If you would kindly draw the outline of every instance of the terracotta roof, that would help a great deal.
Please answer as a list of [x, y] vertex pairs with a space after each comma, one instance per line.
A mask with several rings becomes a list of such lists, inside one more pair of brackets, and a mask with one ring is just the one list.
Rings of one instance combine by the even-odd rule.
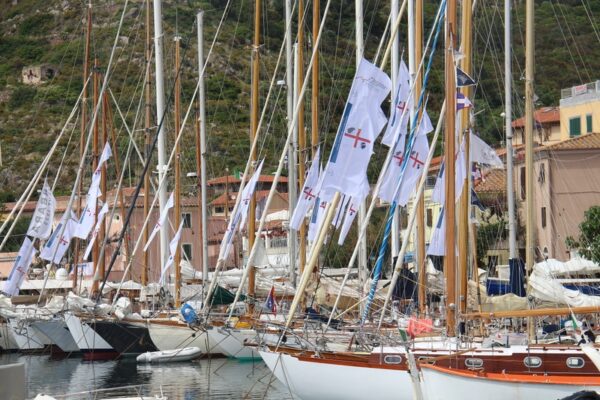
[[[232, 176], [223, 176], [215, 178], [208, 181], [207, 184], [208, 186], [228, 183], [231, 184], [236, 183], [240, 183], [242, 179], [238, 179]], [[261, 175], [259, 178], [259, 182], [263, 182], [272, 183], [274, 180], [274, 175]], [[278, 179], [280, 183], [287, 183], [288, 180], [287, 177], [282, 176]]]
[[476, 193], [502, 193], [506, 192], [506, 171], [503, 169], [492, 169], [484, 173], [484, 179], [476, 181], [474, 185], [474, 189]]
[[[226, 194], [224, 193], [209, 203], [211, 206], [226, 205]], [[269, 190], [261, 190], [256, 192], [257, 200], [261, 200], [269, 195]], [[229, 193], [230, 198], [229, 205], [233, 207], [235, 203], [237, 197], [237, 193]], [[283, 199], [287, 202], [288, 200], [288, 194], [286, 193], [275, 192], [275, 194]]]
[[[560, 111], [559, 107], [544, 107], [535, 111], [534, 117], [537, 122], [541, 124], [560, 123]], [[525, 117], [521, 117], [513, 121], [510, 125], [514, 128], [519, 128], [524, 127]]]
[[535, 149], [537, 151], [548, 151], [571, 150], [585, 150], [600, 149], [600, 132], [594, 133], [586, 134], [553, 144], [545, 146], [541, 146]]

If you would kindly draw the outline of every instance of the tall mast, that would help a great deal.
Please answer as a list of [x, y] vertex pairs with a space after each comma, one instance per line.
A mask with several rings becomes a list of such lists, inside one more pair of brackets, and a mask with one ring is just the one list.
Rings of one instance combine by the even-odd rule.
[[[297, 37], [295, 71], [297, 88], [302, 88], [304, 81], [304, 66], [303, 62], [304, 38], [304, 0], [298, 0], [298, 16]], [[298, 107], [297, 124], [298, 168], [298, 187], [302, 188], [304, 184], [306, 155], [306, 135], [304, 121], [304, 101], [302, 101]], [[302, 274], [306, 261], [307, 235], [306, 222], [302, 221], [299, 231], [299, 260], [300, 274]]]
[[[286, 54], [286, 77], [287, 99], [287, 129], [290, 130], [290, 126], [293, 118], [294, 104], [294, 93], [293, 56], [292, 33], [292, 7], [291, 0], [285, 0], [286, 34], [285, 38]], [[289, 217], [290, 221], [297, 201], [296, 152], [296, 143], [293, 139], [288, 146], [288, 181], [289, 203]], [[290, 280], [295, 287], [296, 282], [296, 259], [298, 234], [295, 230], [288, 227], [288, 244], [289, 274]]]
[[[395, 264], [394, 259], [398, 253], [400, 248], [400, 207], [397, 207], [394, 214], [392, 223], [391, 244], [391, 252], [392, 256], [390, 261], [392, 270], [393, 270]], [[399, 35], [395, 35], [392, 41], [391, 56], [391, 76], [392, 88], [396, 88], [398, 81], [399, 55]], [[391, 0], [391, 21], [396, 21], [398, 16], [399, 8], [398, 0]], [[409, 0], [409, 8], [408, 19], [411, 20], [411, 6], [412, 0]], [[395, 94], [393, 91], [392, 96], [392, 101], [391, 106], [393, 109], [395, 99], [393, 98]], [[411, 38], [409, 34], [408, 42], [410, 47]], [[411, 56], [409, 53], [409, 59]]]
[[[257, 132], [259, 117], [259, 79], [260, 65], [259, 61], [260, 31], [261, 9], [261, 0], [255, 0], [254, 38], [252, 57], [252, 85], [251, 118], [251, 123], [250, 142], [252, 143], [258, 132]], [[254, 246], [256, 230], [255, 226], [256, 218], [255, 214], [256, 202], [256, 191], [254, 191], [250, 205], [248, 217], [248, 250]], [[249, 264], [246, 268], [249, 268], [248, 296], [253, 300], [255, 296], [255, 271], [254, 266]], [[250, 157], [255, 164], [258, 157], [255, 150]], [[253, 304], [250, 302], [250, 311], [253, 312]], [[267, 213], [267, 210], [262, 211]]]
[[[175, 152], [175, 164], [174, 168], [175, 172], [174, 214], [174, 228], [178, 230], [181, 220], [181, 157], [179, 140], [177, 142]], [[179, 135], [180, 127], [180, 103], [181, 91], [180, 68], [180, 37], [176, 35], [175, 40], [175, 91], [174, 95], [175, 99], [175, 116], [175, 138]], [[174, 257], [175, 279], [175, 306], [178, 307], [181, 305], [180, 297], [181, 285], [181, 250], [178, 244]]]
[[[311, 155], [313, 159], [316, 154], [319, 140], [319, 56], [317, 51], [313, 57], [312, 76], [312, 84], [311, 117], [312, 115], [311, 124]], [[320, 0], [313, 0], [313, 10], [312, 33], [312, 42], [314, 46], [318, 38], [318, 34], [320, 25]]]
[[[534, 221], [533, 162], [533, 124], [534, 66], [534, 0], [526, 0], [526, 55], [525, 78], [525, 140], [526, 196], [526, 265], [528, 277], [530, 274], [535, 261], [534, 246]], [[533, 318], [529, 317], [527, 323], [530, 341], [533, 337], [534, 331]]]
[[[84, 153], [85, 141], [87, 130], [87, 100], [88, 86], [87, 84], [89, 72], [89, 54], [91, 33], [92, 21], [91, 23], [92, 13], [92, 7], [91, 2], [88, 5], [85, 44], [85, 48], [83, 70], [83, 80], [84, 86], [83, 90], [81, 107], [80, 146], [80, 158], [82, 158]], [[77, 294], [78, 273], [78, 269], [80, 246], [80, 240], [77, 238], [75, 249], [75, 258], [73, 278], [73, 291]], [[83, 179], [81, 179], [79, 183], [78, 190], [77, 215], [81, 215], [82, 205]]]
[[[151, 144], [151, 134], [150, 130], [151, 124], [151, 114], [152, 110], [151, 103], [151, 81], [150, 76], [152, 51], [150, 19], [151, 21], [151, 0], [146, 0], [146, 13], [145, 17], [146, 31], [145, 55], [146, 69], [145, 98], [145, 141], [144, 156], [146, 161], [150, 155], [149, 151]], [[150, 211], [150, 173], [144, 174], [144, 194], [143, 198], [144, 210], [144, 220], [146, 220]], [[141, 281], [143, 286], [147, 286], [148, 282], [149, 252], [142, 252], [143, 256], [143, 261]], [[147, 223], [143, 231], [143, 239], [144, 243], [148, 243], [149, 233], [149, 227]]]
[[[97, 167], [99, 158], [98, 151], [98, 119], [97, 116], [94, 120], [92, 146], [92, 170], [95, 171]], [[94, 59], [93, 80], [93, 109], [97, 111], [98, 97], [98, 63], [97, 59]], [[95, 275], [97, 275], [96, 272], [99, 268], [99, 247], [98, 245], [101, 239], [102, 232], [100, 232], [98, 239], [94, 242], [92, 250], [92, 259]], [[97, 294], [98, 286], [99, 282], [94, 279], [92, 286], [92, 294], [95, 298]], [[97, 209], [94, 212], [97, 217]], [[96, 216], [93, 223], [96, 224]], [[99, 275], [100, 276], [104, 277], [104, 275]]]
[[[103, 149], [108, 140], [107, 115], [106, 103], [99, 98], [98, 101], [102, 101], [101, 108], [102, 112], [102, 137], [101, 148]], [[100, 198], [103, 204], [105, 203], [107, 198], [107, 179], [106, 175], [107, 167], [107, 163], [104, 162], [101, 169], [101, 181], [100, 185], [101, 189], [101, 194]], [[106, 251], [101, 251], [102, 256], [98, 261], [99, 276], [105, 278], [106, 255]], [[100, 226], [100, 229], [96, 243], [103, 245], [106, 233], [105, 227], [106, 229], [105, 219], [103, 219]], [[98, 217], [98, 204], [97, 202], [95, 213], [95, 224]], [[98, 79], [100, 79], [100, 74], [98, 74]], [[96, 163], [98, 163], [98, 158], [96, 158]]]
[[[364, 54], [363, 25], [363, 0], [355, 0], [355, 15], [356, 47], [356, 68], [358, 69], [361, 60]], [[366, 232], [359, 244], [358, 261], [358, 269], [360, 289], [362, 291], [367, 278], [367, 243]], [[366, 223], [366, 199], [359, 205], [358, 226], [361, 227]]]
[[445, 169], [445, 201], [444, 210], [446, 223], [445, 230], [445, 246], [444, 269], [446, 284], [446, 318], [448, 336], [455, 336], [456, 295], [455, 242], [455, 129], [456, 103], [456, 91], [454, 53], [456, 46], [456, 0], [448, 0], [446, 12], [445, 62], [446, 102], [445, 136], [444, 153], [446, 158]]
[[511, 0], [505, 0], [504, 4], [505, 22], [504, 38], [505, 42], [505, 57], [504, 61], [505, 71], [505, 127], [507, 154], [507, 177], [506, 181], [507, 185], [508, 219], [509, 239], [509, 257], [511, 261], [517, 259], [516, 246], [516, 232], [515, 209], [513, 171], [513, 147], [512, 140], [513, 136], [511, 124], [512, 120], [512, 76], [511, 53]]
[[[158, 163], [157, 167], [159, 182], [164, 182], [159, 188], [159, 204], [161, 213], [166, 206], [167, 200], [167, 186], [163, 179], [166, 172], [166, 151], [164, 122], [165, 108], [164, 78], [163, 63], [163, 41], [162, 18], [162, 7], [161, 0], [154, 0], [153, 4], [154, 14], [154, 36], [155, 68], [156, 102], [156, 120], [159, 125], [157, 146], [158, 150]], [[160, 230], [160, 262], [161, 272], [164, 267], [168, 256], [168, 224], [164, 224]]]
[[200, 198], [201, 228], [202, 258], [202, 272], [203, 286], [208, 280], [208, 235], [207, 231], [208, 227], [207, 192], [206, 155], [206, 133], [205, 100], [204, 75], [203, 20], [203, 10], [197, 13], [198, 35], [198, 47], [199, 79], [199, 131], [200, 135], [199, 146], [197, 142], [197, 151], [199, 148], [200, 154], [199, 162], [197, 156], [197, 169], [200, 174], [201, 195]]
[[[417, 233], [416, 257], [418, 268], [418, 297], [419, 311], [421, 315], [425, 315], [427, 311], [426, 272], [425, 233], [426, 226], [425, 215], [424, 197], [423, 192], [418, 198], [416, 219], [419, 223], [416, 225]], [[419, 64], [423, 56], [423, 1], [416, 1], [415, 8], [415, 59]], [[415, 83], [414, 90], [415, 96], [420, 95], [422, 84], [422, 68], [419, 68], [415, 77]]]
[[[469, 227], [470, 193], [470, 135], [469, 131], [470, 121], [470, 108], [465, 108], [461, 110], [461, 125], [460, 134], [465, 133], [465, 169], [466, 173], [460, 201], [459, 222], [459, 261], [458, 263], [460, 274], [459, 288], [460, 292], [460, 309], [461, 313], [466, 312], [467, 300], [468, 274], [469, 254], [468, 250], [469, 246]], [[472, 59], [471, 55], [472, 39], [471, 31], [472, 17], [472, 0], [462, 0], [461, 48], [463, 55], [461, 66], [463, 71], [469, 75], [472, 73]], [[462, 88], [461, 92], [469, 99], [471, 96], [471, 91], [469, 86]]]

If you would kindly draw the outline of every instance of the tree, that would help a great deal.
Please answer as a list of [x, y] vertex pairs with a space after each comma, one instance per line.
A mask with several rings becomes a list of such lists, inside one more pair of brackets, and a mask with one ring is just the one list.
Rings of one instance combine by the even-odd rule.
[[579, 226], [580, 232], [578, 242], [571, 236], [566, 238], [565, 242], [568, 248], [578, 249], [580, 254], [586, 258], [600, 264], [600, 206], [591, 206], [584, 214], [584, 219]]

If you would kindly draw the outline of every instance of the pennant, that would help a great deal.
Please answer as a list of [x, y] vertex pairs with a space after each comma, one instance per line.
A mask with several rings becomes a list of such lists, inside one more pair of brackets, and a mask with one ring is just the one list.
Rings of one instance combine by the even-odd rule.
[[108, 161], [112, 155], [112, 151], [109, 142], [106, 142], [100, 157], [96, 168], [93, 174], [92, 179], [92, 183], [90, 187], [90, 193], [93, 186], [97, 191], [97, 196], [101, 196], [101, 192], [99, 188], [102, 168], [103, 164]]
[[290, 221], [290, 229], [299, 230], [300, 226], [306, 215], [313, 205], [318, 194], [317, 191], [317, 185], [319, 181], [319, 171], [320, 149], [317, 149], [311, 167], [308, 172], [298, 200]]
[[325, 169], [323, 188], [332, 193], [336, 191], [349, 196], [357, 196], [363, 182], [366, 178], [366, 172], [373, 150], [373, 144], [386, 122], [386, 118], [380, 107], [381, 103], [389, 93], [391, 84], [388, 76], [377, 67], [363, 59], [354, 79], [351, 90], [329, 159]]
[[482, 164], [488, 165], [495, 168], [504, 168], [504, 164], [497, 154], [495, 150], [492, 148], [480, 138], [476, 134], [475, 136], [471, 131], [470, 136], [470, 158], [471, 162], [476, 162]]
[[428, 255], [441, 256], [445, 256], [445, 225], [446, 223], [444, 215], [444, 209], [442, 208], [439, 215], [438, 220], [434, 229], [431, 235], [430, 241], [427, 252]]
[[276, 315], [277, 311], [277, 305], [275, 297], [275, 290], [274, 286], [272, 286], [269, 292], [269, 294], [265, 302], [264, 307], [269, 310]]
[[317, 235], [325, 217], [325, 213], [328, 202], [318, 197], [315, 202], [313, 208], [310, 221], [309, 226], [307, 237], [308, 241], [314, 241]]
[[157, 222], [154, 227], [149, 237], [147, 242], [144, 247], [144, 252], [146, 252], [148, 248], [155, 236], [160, 230], [161, 228], [167, 221], [169, 211], [174, 205], [174, 198], [172, 192], [164, 208], [162, 211]]
[[105, 215], [108, 211], [108, 205], [109, 204], [105, 203], [100, 211], [94, 228], [93, 233], [87, 246], [84, 255], [82, 260], [87, 260], [93, 248], [93, 245], [96, 239], [99, 232]]
[[179, 242], [181, 237], [184, 221], [182, 220], [175, 235], [171, 241], [169, 245], [170, 253], [169, 257], [163, 269], [162, 269], [160, 278], [159, 282], [164, 286], [164, 279], [165, 275], [174, 262], [174, 258], [178, 249]]
[[410, 77], [408, 69], [403, 60], [402, 60], [399, 67], [397, 85], [395, 89], [395, 94], [393, 106], [390, 112], [390, 117], [387, 124], [387, 127], [382, 139], [383, 144], [391, 147], [399, 135], [405, 136], [407, 132], [407, 128], [410, 115], [409, 111], [411, 106], [410, 91]]
[[56, 207], [56, 201], [51, 189], [47, 183], [45, 180], [42, 188], [41, 193], [37, 202], [35, 211], [33, 215], [26, 235], [43, 240], [47, 239], [51, 234], [54, 215]]
[[346, 209], [351, 198], [347, 196], [343, 196], [341, 201], [338, 204], [338, 206], [334, 217], [332, 221], [332, 225], [336, 228], [335, 229], [341, 228], [340, 227], [343, 221]]
[[85, 240], [94, 226], [97, 208], [97, 202], [99, 190], [99, 186], [93, 182], [89, 189], [86, 198], [86, 203], [76, 227], [75, 233], [75, 237]]
[[69, 247], [71, 240], [74, 236], [75, 231], [77, 227], [77, 222], [69, 217], [65, 214], [56, 228], [42, 249], [40, 255], [41, 258], [55, 264], [59, 264]]
[[368, 181], [365, 181], [361, 186], [361, 191], [357, 197], [350, 198], [348, 206], [345, 214], [343, 223], [339, 234], [338, 241], [338, 245], [343, 245], [346, 237], [358, 212], [360, 205], [365, 199], [369, 192], [369, 188]]
[[36, 250], [31, 239], [26, 236], [19, 251], [7, 280], [4, 282], [3, 291], [5, 293], [9, 296], [15, 296], [19, 294], [19, 290], [25, 277], [26, 277], [33, 258], [36, 254]]
[[[466, 172], [466, 157], [464, 145], [464, 139], [460, 149], [455, 158], [455, 201], [460, 197], [467, 173]], [[431, 201], [441, 204], [443, 204], [445, 200], [445, 160], [441, 167], [431, 197]]]
[[459, 68], [457, 66], [456, 71], [456, 86], [459, 87], [471, 86], [476, 84], [476, 81], [463, 71]]
[[457, 111], [464, 109], [473, 107], [473, 105], [469, 99], [462, 93], [461, 92], [457, 92], [457, 96], [456, 103]]

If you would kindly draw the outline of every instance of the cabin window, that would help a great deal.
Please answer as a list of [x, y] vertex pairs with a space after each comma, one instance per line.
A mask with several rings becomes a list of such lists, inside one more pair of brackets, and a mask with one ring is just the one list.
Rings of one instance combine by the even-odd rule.
[[466, 359], [465, 360], [465, 364], [467, 368], [471, 369], [482, 368], [484, 363], [482, 359], [478, 358], [468, 358]]
[[524, 360], [524, 364], [526, 367], [533, 368], [537, 368], [541, 366], [542, 365], [542, 361], [541, 358], [537, 357], [525, 357]]
[[575, 137], [580, 135], [581, 133], [581, 119], [578, 115], [578, 117], [570, 118], [569, 121], [569, 131], [570, 137]]
[[387, 364], [400, 364], [402, 361], [402, 357], [399, 355], [386, 355], [384, 358], [384, 363]]
[[585, 362], [583, 358], [577, 357], [569, 357], [566, 362], [566, 363], [569, 368], [582, 368], [585, 364]]
[[592, 116], [591, 114], [587, 114], [586, 117], [586, 132], [588, 133], [592, 133], [593, 129]]
[[186, 243], [182, 244], [183, 259], [189, 261], [193, 260], [192, 259], [192, 244], [188, 243]]
[[183, 223], [183, 228], [190, 228], [192, 227], [191, 220], [191, 213], [184, 212], [181, 216]]
[[545, 228], [547, 224], [546, 211], [546, 207], [541, 207], [541, 222], [542, 228]]
[[432, 227], [433, 221], [433, 210], [430, 208], [429, 207], [426, 211], [426, 221], [427, 227]]

